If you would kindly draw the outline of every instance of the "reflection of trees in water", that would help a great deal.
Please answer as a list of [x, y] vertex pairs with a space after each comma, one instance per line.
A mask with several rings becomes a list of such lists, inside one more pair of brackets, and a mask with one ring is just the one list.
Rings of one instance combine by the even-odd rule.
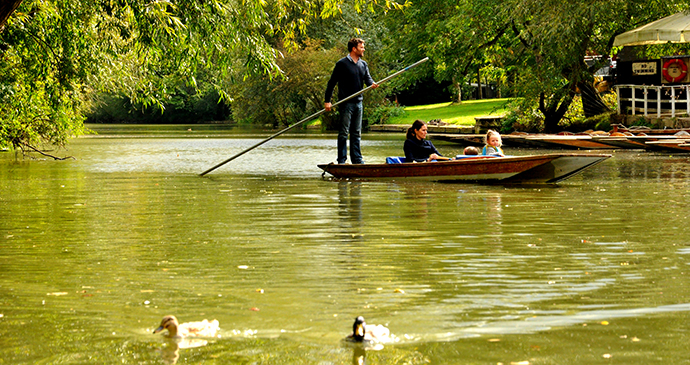
[[608, 163], [604, 165], [599, 165], [596, 170], [598, 174], [606, 173], [605, 166], [612, 168], [609, 172], [613, 179], [644, 179], [654, 180], [661, 179], [678, 180], [678, 182], [688, 183], [688, 177], [690, 177], [690, 164], [688, 164], [688, 154], [683, 154], [671, 155], [665, 154], [661, 156], [648, 152], [638, 156], [632, 156], [618, 155]]

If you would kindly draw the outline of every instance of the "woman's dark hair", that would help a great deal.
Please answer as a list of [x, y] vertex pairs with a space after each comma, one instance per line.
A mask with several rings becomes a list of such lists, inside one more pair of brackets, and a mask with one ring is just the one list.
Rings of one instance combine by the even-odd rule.
[[406, 138], [411, 139], [416, 139], [416, 135], [415, 132], [416, 130], [420, 130], [422, 126], [427, 125], [424, 121], [417, 119], [407, 131]]

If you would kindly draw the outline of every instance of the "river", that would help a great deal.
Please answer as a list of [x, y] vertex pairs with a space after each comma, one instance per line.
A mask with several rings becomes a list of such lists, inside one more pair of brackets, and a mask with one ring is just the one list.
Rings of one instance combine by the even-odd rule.
[[[283, 135], [202, 178], [197, 175], [269, 135], [177, 126], [139, 129], [129, 126], [91, 126], [101, 134], [72, 140], [63, 154], [76, 159], [16, 158], [12, 152], [0, 152], [0, 364], [359, 364], [687, 364], [690, 338], [689, 229], [690, 167], [688, 156], [622, 150], [602, 163], [555, 186], [511, 186], [399, 181], [334, 181], [323, 177], [315, 164], [335, 161], [335, 136], [316, 133]], [[220, 335], [192, 346], [180, 346], [152, 333], [166, 314], [174, 314], [183, 322], [218, 319]], [[344, 341], [357, 315], [388, 327], [397, 341], [380, 347], [358, 347]], [[366, 134], [361, 148], [368, 163], [401, 153], [403, 135]], [[461, 146], [434, 142], [445, 155], [460, 154]], [[505, 149], [507, 154], [537, 154], [554, 151]]]

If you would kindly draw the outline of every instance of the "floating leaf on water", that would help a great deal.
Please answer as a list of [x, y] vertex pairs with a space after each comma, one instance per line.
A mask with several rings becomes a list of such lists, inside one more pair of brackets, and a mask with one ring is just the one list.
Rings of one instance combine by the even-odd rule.
[[264, 292], [264, 289], [259, 289], [261, 288], [257, 289], [256, 288], [256, 292], [260, 293], [261, 294], [265, 293]]
[[488, 339], [488, 342], [500, 342], [500, 339], [496, 338], [491, 338], [493, 339]]
[[612, 357], [612, 355], [610, 354], [603, 354], [602, 357], [608, 359]]
[[398, 288], [393, 291], [396, 293], [403, 293], [403, 294], [405, 293], [404, 290]]
[[514, 365], [530, 365], [530, 362], [528, 361], [520, 361], [518, 362], [512, 362], [509, 364]]
[[68, 293], [66, 292], [55, 292], [51, 293], [47, 293], [47, 295], [52, 296], [59, 296], [68, 295]]
[[639, 342], [640, 340], [639, 338], [635, 337], [634, 337], [630, 340], [633, 342]]
[[260, 309], [256, 307], [252, 307], [251, 309], [250, 307], [250, 311], [258, 311], [256, 312], [260, 311]]
[[607, 321], [601, 321], [600, 324], [603, 325], [607, 325], [610, 323]]
[[238, 269], [247, 269], [250, 267], [246, 265], [240, 265], [239, 264]]

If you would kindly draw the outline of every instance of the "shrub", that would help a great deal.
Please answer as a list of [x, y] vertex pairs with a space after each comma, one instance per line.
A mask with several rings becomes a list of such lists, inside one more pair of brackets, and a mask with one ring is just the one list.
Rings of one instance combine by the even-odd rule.
[[370, 125], [382, 124], [386, 124], [387, 121], [394, 117], [402, 116], [406, 114], [404, 108], [390, 101], [386, 100], [383, 104], [373, 108], [369, 113], [367, 117], [368, 121]]

